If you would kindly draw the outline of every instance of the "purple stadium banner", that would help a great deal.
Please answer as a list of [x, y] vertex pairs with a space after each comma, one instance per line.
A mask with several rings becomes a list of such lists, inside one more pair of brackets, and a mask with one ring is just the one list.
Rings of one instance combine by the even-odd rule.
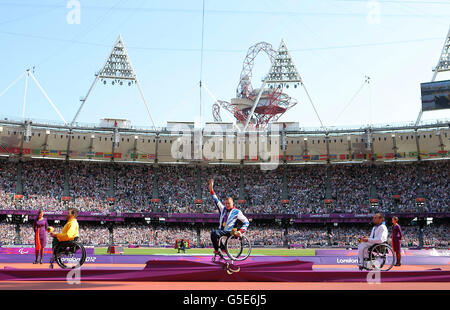
[[[143, 219], [147, 217], [155, 219], [163, 218], [167, 222], [175, 223], [192, 222], [217, 222], [218, 214], [216, 213], [163, 213], [122, 213], [114, 212], [106, 214], [93, 212], [79, 212], [78, 219], [84, 221], [109, 221], [122, 222], [126, 219], [139, 218]], [[300, 214], [296, 215], [292, 214], [247, 214], [250, 219], [284, 219], [288, 220], [292, 219], [297, 223], [312, 223], [335, 222], [350, 222], [355, 223], [360, 222], [367, 223], [373, 216], [373, 214], [361, 214], [336, 213], [332, 214]], [[402, 218], [428, 217], [439, 218], [450, 218], [450, 213], [393, 213], [392, 216], [396, 215]], [[7, 214], [28, 215], [32, 220], [37, 216], [38, 210], [0, 210], [0, 214]], [[65, 220], [65, 211], [49, 211], [44, 213], [49, 220]]]
[[[30, 254], [34, 255], [35, 251], [35, 247], [4, 247], [0, 246], [0, 255], [30, 255]], [[90, 247], [86, 247], [86, 254], [89, 255], [93, 255], [94, 253], [94, 248]], [[50, 248], [45, 248], [44, 250], [44, 254], [50, 254], [52, 253], [52, 249]]]

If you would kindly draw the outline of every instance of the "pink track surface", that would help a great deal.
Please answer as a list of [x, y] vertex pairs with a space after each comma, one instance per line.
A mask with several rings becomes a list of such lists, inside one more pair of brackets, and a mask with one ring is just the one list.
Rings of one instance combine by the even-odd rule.
[[[450, 290], [450, 282], [414, 282], [416, 283], [405, 282], [370, 284], [366, 283], [326, 282], [221, 282], [133, 282], [107, 281], [83, 281], [79, 284], [69, 284], [64, 281], [0, 281], [0, 290], [43, 290], [65, 289], [88, 290], [200, 290], [230, 290], [230, 288], [236, 290], [337, 290], [408, 290]], [[140, 264], [85, 264], [84, 268], [113, 268], [142, 269], [144, 266]], [[450, 270], [450, 265], [422, 266], [407, 265], [399, 267], [394, 267], [393, 270], [410, 271], [420, 271], [438, 268], [445, 270]], [[8, 268], [27, 269], [47, 269], [49, 264], [37, 265], [22, 263], [8, 263], [6, 264], [0, 264], [0, 269]], [[334, 265], [315, 265], [313, 270], [355, 270], [356, 268], [352, 266]]]

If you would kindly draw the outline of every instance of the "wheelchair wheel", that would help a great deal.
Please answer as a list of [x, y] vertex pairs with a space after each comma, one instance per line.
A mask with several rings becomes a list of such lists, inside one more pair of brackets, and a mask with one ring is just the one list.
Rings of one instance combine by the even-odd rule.
[[69, 245], [60, 247], [55, 254], [55, 260], [60, 267], [64, 269], [72, 269], [80, 267], [83, 265], [86, 259], [86, 251], [83, 245], [79, 242], [73, 241]]
[[232, 260], [238, 261], [242, 261], [248, 258], [251, 252], [251, 244], [248, 238], [244, 235], [240, 236], [242, 237], [229, 236], [226, 240], [225, 244], [227, 256]]
[[386, 244], [375, 244], [372, 248], [369, 254], [370, 262], [375, 269], [382, 271], [387, 271], [391, 269], [394, 265], [395, 261], [395, 255], [393, 251], [392, 247]]

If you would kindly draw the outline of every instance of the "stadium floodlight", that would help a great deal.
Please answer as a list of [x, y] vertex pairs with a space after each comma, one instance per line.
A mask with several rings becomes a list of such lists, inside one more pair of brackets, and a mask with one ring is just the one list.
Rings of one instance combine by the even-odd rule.
[[137, 140], [138, 138], [137, 134], [136, 136], [135, 134], [134, 139]]
[[25, 142], [29, 142], [31, 139], [32, 135], [31, 122], [27, 121], [25, 121], [25, 128], [23, 137]]
[[3, 132], [3, 128], [4, 127], [0, 126], [0, 133]]
[[[433, 70], [433, 75], [431, 81], [431, 83], [435, 81], [438, 73], [443, 72], [450, 71], [450, 26], [445, 41], [437, 64]], [[420, 111], [415, 123], [416, 127], [418, 125], [422, 117], [423, 113], [423, 108], [421, 107]]]
[[304, 141], [307, 141], [309, 139], [306, 137], [305, 136]]
[[50, 130], [46, 130], [46, 135], [50, 135]]
[[94, 139], [95, 137], [95, 135], [93, 134], [91, 134], [91, 138]]
[[101, 70], [97, 73], [94, 81], [88, 91], [70, 125], [74, 125], [81, 111], [86, 103], [91, 93], [99, 80], [103, 80], [103, 82], [106, 86], [106, 80], [111, 80], [112, 85], [118, 84], [123, 86], [123, 80], [129, 80], [128, 85], [131, 86], [131, 84], [136, 83], [140, 94], [148, 113], [150, 119], [154, 128], [157, 129], [154, 122], [148, 105], [134, 69], [129, 58], [128, 54], [121, 35], [120, 34], [112, 49]]
[[390, 137], [394, 138], [396, 135], [394, 133], [390, 135], [392, 136]]

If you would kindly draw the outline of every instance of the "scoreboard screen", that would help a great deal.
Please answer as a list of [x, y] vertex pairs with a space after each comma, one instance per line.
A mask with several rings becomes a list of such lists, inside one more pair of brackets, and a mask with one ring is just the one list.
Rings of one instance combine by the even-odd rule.
[[427, 111], [445, 109], [450, 109], [450, 80], [444, 80], [446, 81], [441, 81], [425, 83], [421, 83], [421, 87], [422, 109], [423, 111]]

